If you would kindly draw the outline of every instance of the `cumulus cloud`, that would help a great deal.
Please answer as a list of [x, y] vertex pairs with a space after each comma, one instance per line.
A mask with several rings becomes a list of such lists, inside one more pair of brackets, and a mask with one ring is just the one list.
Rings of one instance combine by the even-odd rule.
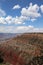
[[4, 17], [0, 17], [0, 23], [3, 24], [7, 24]]
[[[8, 15], [7, 17], [1, 17], [3, 16], [7, 15], [6, 14], [4, 10], [0, 9], [0, 13], [1, 11], [0, 16], [1, 16], [0, 19], [0, 23], [5, 24], [25, 24], [25, 21], [30, 21], [35, 22], [33, 21], [37, 20], [37, 18], [41, 16], [41, 13], [39, 13], [40, 8], [42, 12], [43, 8], [43, 5], [40, 6], [40, 7], [36, 4], [33, 5], [31, 2], [28, 7], [22, 8], [21, 13], [21, 15], [19, 16], [13, 17]], [[20, 8], [20, 6], [18, 5], [16, 5], [12, 8], [17, 9], [15, 8]]]
[[13, 20], [12, 16], [7, 16], [5, 19], [6, 23], [11, 24], [12, 22], [12, 18]]
[[[37, 20], [37, 18], [41, 16], [41, 13], [42, 12], [43, 14], [43, 5], [39, 6], [36, 4], [32, 5], [34, 4], [30, 3], [29, 6], [21, 9], [21, 15], [19, 16], [14, 17], [7, 15], [9, 16], [4, 17], [2, 17], [6, 15], [6, 14], [4, 10], [0, 9], [0, 24], [25, 24], [25, 20], [27, 22], [28, 21], [32, 21], [32, 22], [36, 20]], [[0, 32], [7, 33], [19, 33], [32, 32], [43, 32], [43, 28], [34, 28], [36, 27], [29, 25], [30, 26], [25, 26], [21, 25], [23, 26], [0, 26]], [[18, 7], [14, 6], [14, 9], [19, 9], [21, 7], [16, 6]], [[41, 12], [38, 10], [42, 9], [41, 10]]]
[[[29, 17], [31, 21], [37, 20], [36, 19], [41, 16], [41, 14], [39, 12], [39, 6], [36, 4], [32, 5], [32, 3], [30, 3], [29, 7], [25, 8], [22, 8], [21, 13], [21, 15]], [[33, 20], [31, 20], [31, 19], [32, 19]]]
[[6, 16], [8, 17], [3, 18], [5, 17], [0, 17], [0, 23], [3, 24], [25, 24], [24, 21], [28, 18], [24, 16], [23, 18], [23, 16], [17, 17], [19, 16], [14, 17], [10, 16]]
[[42, 14], [43, 12], [43, 5], [41, 5], [40, 7]]
[[5, 11], [0, 8], [0, 17], [5, 16], [6, 15]]
[[27, 18], [25, 15], [24, 17], [22, 16], [19, 17], [17, 16], [16, 15], [14, 23], [17, 24], [24, 24], [24, 22]]
[[34, 19], [31, 19], [32, 23], [33, 22], [37, 19], [32, 18]]
[[12, 8], [14, 9], [18, 9], [21, 8], [20, 5], [16, 5]]

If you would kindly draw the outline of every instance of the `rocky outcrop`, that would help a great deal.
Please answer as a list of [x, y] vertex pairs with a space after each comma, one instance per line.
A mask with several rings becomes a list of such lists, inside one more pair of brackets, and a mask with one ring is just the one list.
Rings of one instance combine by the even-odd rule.
[[8, 62], [13, 65], [33, 65], [31, 64], [36, 65], [42, 65], [43, 63], [43, 34], [22, 34], [24, 35], [18, 36], [2, 43], [0, 43], [0, 58], [1, 56], [0, 60], [2, 57], [3, 63], [4, 63]]

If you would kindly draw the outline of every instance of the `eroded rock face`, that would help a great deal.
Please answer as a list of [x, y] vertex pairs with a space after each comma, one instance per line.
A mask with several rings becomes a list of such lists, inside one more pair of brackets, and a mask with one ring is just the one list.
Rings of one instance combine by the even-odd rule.
[[[1, 44], [0, 42], [0, 56], [4, 59], [4, 63], [8, 62], [13, 65], [33, 65], [31, 64], [36, 65], [38, 64], [41, 65], [43, 64], [42, 60], [43, 62], [43, 46], [42, 41], [43, 43], [42, 39], [43, 41], [43, 37], [40, 37], [40, 33], [39, 35], [33, 34], [32, 33], [30, 37], [29, 33], [28, 36], [26, 33], [25, 35], [19, 36], [17, 37], [4, 42]], [[42, 42], [38, 43], [41, 39]], [[32, 42], [31, 40], [32, 38]]]

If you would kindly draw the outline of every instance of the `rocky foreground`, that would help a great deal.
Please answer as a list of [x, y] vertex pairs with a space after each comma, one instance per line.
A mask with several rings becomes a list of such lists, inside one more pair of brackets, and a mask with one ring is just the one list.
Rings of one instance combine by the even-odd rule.
[[[41, 34], [37, 33], [32, 33], [28, 34], [30, 33], [25, 34], [27, 33], [23, 34], [19, 36], [19, 35], [16, 37], [3, 42], [4, 43], [0, 43], [0, 63], [3, 65], [6, 65], [4, 64], [8, 65], [43, 65], [43, 34], [39, 33]], [[9, 64], [6, 64], [7, 63]], [[3, 64], [2, 64], [2, 63], [3, 63]]]

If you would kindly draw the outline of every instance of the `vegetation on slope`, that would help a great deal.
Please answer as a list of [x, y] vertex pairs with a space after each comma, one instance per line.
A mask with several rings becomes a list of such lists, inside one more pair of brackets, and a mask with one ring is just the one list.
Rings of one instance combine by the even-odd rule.
[[25, 34], [24, 34], [20, 36], [18, 36], [9, 40], [2, 43], [2, 45], [0, 42], [0, 58], [1, 56], [3, 60], [4, 58], [4, 63], [8, 62], [13, 65], [42, 65], [43, 63], [43, 34], [36, 34], [38, 33], [34, 34], [36, 33], [32, 34], [27, 34], [29, 33]]

